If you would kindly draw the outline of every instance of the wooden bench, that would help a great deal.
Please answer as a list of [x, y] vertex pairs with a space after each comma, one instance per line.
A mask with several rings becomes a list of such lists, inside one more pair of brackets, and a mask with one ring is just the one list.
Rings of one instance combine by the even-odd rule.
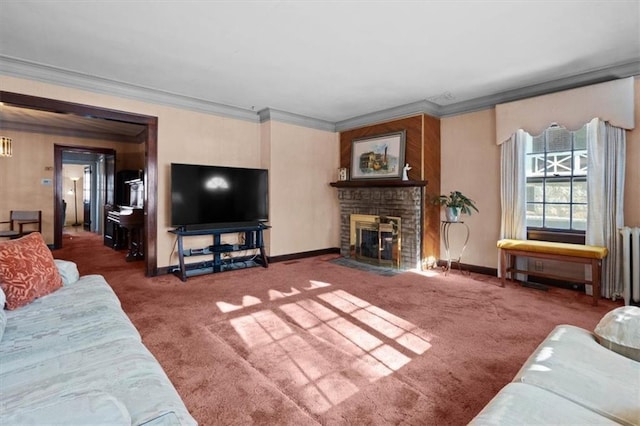
[[[593, 305], [597, 305], [600, 294], [600, 288], [602, 261], [607, 255], [608, 251], [606, 247], [540, 241], [504, 239], [497, 242], [500, 253], [500, 263], [501, 286], [504, 286], [508, 273], [513, 281], [514, 273], [518, 273], [583, 283], [592, 285]], [[591, 265], [592, 276], [591, 280], [558, 276], [537, 271], [521, 270], [516, 268], [515, 261], [516, 256], [563, 261]]]

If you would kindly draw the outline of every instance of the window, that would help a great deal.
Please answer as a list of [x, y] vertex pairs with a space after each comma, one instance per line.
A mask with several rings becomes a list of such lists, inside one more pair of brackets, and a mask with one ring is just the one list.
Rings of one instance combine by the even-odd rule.
[[530, 230], [556, 231], [584, 233], [586, 228], [587, 210], [587, 159], [586, 126], [574, 132], [553, 124], [540, 135], [531, 138], [526, 150], [527, 226]]

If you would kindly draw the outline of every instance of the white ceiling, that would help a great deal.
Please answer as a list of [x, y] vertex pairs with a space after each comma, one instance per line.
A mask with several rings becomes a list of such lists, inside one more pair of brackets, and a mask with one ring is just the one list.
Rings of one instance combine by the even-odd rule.
[[[507, 1], [272, 1], [124, 1], [0, 0], [0, 60], [19, 60], [91, 76], [108, 81], [256, 112], [268, 108], [335, 123], [414, 102], [429, 101], [436, 108], [469, 105], [528, 88], [555, 89], [640, 73], [640, 1], [605, 0]], [[615, 74], [623, 67], [627, 75]]]

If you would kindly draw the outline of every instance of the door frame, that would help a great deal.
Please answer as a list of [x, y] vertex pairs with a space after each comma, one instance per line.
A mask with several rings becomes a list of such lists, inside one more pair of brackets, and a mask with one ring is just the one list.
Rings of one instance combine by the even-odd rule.
[[[115, 166], [116, 154], [116, 150], [109, 148], [90, 147], [82, 146], [54, 144], [54, 243], [53, 248], [56, 249], [62, 248], [62, 239], [64, 224], [62, 221], [62, 201], [64, 197], [63, 182], [63, 168], [64, 162], [63, 157], [63, 153], [67, 152], [76, 153], [99, 154], [113, 157]], [[107, 171], [105, 178], [106, 178], [105, 192], [107, 192], [104, 197], [105, 203], [109, 203], [109, 188], [115, 188], [115, 170]], [[113, 194], [111, 194], [111, 204], [113, 204]], [[92, 185], [92, 181], [88, 184]]]
[[[145, 138], [145, 166], [144, 171], [145, 193], [144, 207], [145, 221], [144, 241], [145, 247], [145, 276], [154, 276], [158, 274], [157, 259], [157, 205], [158, 175], [157, 152], [158, 148], [157, 137], [158, 118], [156, 117], [116, 110], [82, 104], [4, 91], [0, 91], [0, 102], [13, 106], [59, 113], [65, 113], [143, 125], [146, 127]], [[56, 203], [54, 207], [54, 227], [59, 226], [62, 231], [60, 203]], [[61, 241], [54, 241], [54, 245], [61, 246]]]

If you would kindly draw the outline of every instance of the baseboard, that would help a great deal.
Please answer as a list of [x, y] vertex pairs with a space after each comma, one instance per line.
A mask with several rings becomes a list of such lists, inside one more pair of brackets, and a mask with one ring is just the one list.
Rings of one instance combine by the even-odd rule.
[[[291, 254], [268, 257], [268, 263], [274, 263], [295, 260], [329, 254], [340, 254], [340, 248], [328, 248], [324, 249], [295, 253]], [[169, 265], [171, 266], [159, 267], [157, 270], [157, 275], [163, 275], [172, 274], [174, 270], [178, 270], [180, 266], [176, 265]]]
[[310, 251], [270, 257], [268, 258], [270, 263], [274, 263], [279, 262], [295, 260], [323, 255], [332, 254], [340, 254], [340, 248], [329, 248], [323, 249]]
[[[493, 276], [497, 277], [498, 273], [497, 268], [492, 268], [462, 263], [459, 264], [461, 269], [467, 271], [484, 275]], [[443, 267], [447, 265], [447, 261], [440, 259], [437, 263], [438, 267]], [[452, 260], [451, 264], [451, 268], [458, 268], [458, 262]]]

